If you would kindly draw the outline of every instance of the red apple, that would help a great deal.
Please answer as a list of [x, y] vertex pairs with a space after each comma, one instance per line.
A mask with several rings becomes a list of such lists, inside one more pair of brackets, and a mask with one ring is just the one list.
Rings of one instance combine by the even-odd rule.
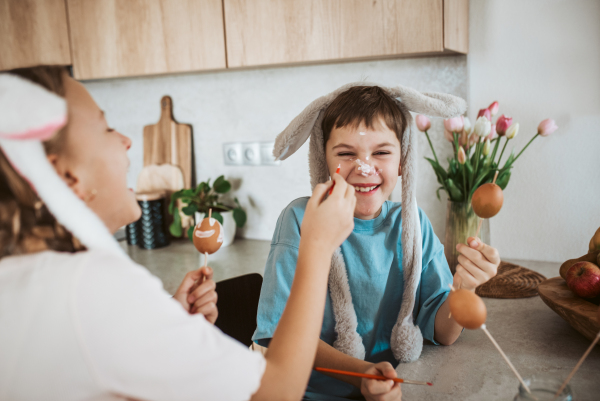
[[568, 287], [577, 295], [583, 298], [593, 298], [600, 295], [600, 268], [591, 262], [581, 261], [570, 267], [566, 275], [566, 282]]

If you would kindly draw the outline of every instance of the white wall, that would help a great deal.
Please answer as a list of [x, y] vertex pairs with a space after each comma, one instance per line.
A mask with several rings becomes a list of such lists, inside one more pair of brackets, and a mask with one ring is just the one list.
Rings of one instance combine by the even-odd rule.
[[468, 57], [470, 110], [469, 117], [474, 118], [479, 108], [487, 107], [494, 99], [500, 102], [500, 111], [520, 122], [520, 132], [512, 142], [519, 151], [535, 133], [538, 123], [545, 118], [554, 118], [560, 128], [549, 137], [536, 139], [516, 163], [511, 180], [505, 191], [504, 208], [491, 222], [491, 241], [504, 257], [553, 261], [563, 261], [586, 253], [589, 240], [600, 224], [600, 0], [470, 0], [470, 48]]
[[[394, 60], [266, 69], [229, 71], [144, 78], [93, 81], [83, 82], [106, 114], [109, 124], [134, 140], [129, 154], [132, 162], [128, 178], [129, 185], [134, 187], [143, 163], [142, 133], [144, 125], [156, 123], [160, 115], [159, 99], [167, 93], [173, 98], [174, 116], [179, 122], [193, 125], [197, 178], [203, 180], [224, 174], [240, 183], [235, 193], [248, 213], [248, 222], [241, 234], [248, 238], [271, 239], [277, 218], [284, 207], [295, 198], [310, 194], [307, 155], [307, 145], [277, 167], [236, 167], [223, 165], [222, 143], [234, 141], [260, 141], [273, 140], [302, 109], [315, 99], [347, 83], [363, 79], [385, 85], [403, 84], [424, 91], [446, 92], [464, 97], [468, 94], [466, 56]], [[437, 186], [434, 174], [425, 160], [421, 159], [419, 167], [418, 201], [432, 221], [437, 234], [442, 238], [444, 231], [445, 203], [437, 200], [434, 193]], [[438, 130], [433, 139], [448, 149], [438, 149], [439, 156], [450, 153], [451, 149], [442, 138], [440, 121], [435, 121]], [[426, 138], [420, 135], [421, 154], [428, 154]], [[399, 200], [397, 192], [394, 197]]]

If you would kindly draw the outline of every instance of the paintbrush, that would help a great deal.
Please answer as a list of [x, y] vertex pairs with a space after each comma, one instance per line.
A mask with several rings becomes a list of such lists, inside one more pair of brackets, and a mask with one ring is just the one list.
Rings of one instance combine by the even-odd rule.
[[409, 380], [398, 378], [393, 379], [383, 376], [367, 374], [340, 370], [317, 367], [316, 366], [315, 370], [320, 372], [324, 372], [364, 378], [370, 379], [381, 380], [391, 380], [397, 383], [424, 385], [432, 386], [433, 384], [429, 382]]

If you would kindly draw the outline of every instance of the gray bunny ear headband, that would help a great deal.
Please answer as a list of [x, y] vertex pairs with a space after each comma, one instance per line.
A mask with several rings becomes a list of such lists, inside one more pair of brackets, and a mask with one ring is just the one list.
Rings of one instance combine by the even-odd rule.
[[[397, 86], [388, 88], [382, 87], [396, 102], [407, 121], [407, 130], [402, 134], [401, 147], [402, 193], [402, 234], [404, 291], [400, 312], [391, 334], [391, 347], [395, 358], [400, 362], [409, 362], [417, 360], [421, 354], [423, 339], [420, 329], [413, 323], [413, 313], [416, 292], [420, 281], [422, 266], [422, 243], [420, 223], [416, 199], [416, 172], [417, 142], [412, 131], [412, 117], [409, 111], [426, 115], [449, 118], [463, 114], [468, 106], [463, 99], [451, 95], [438, 93], [422, 93], [407, 87]], [[329, 175], [325, 157], [323, 132], [321, 126], [325, 111], [337, 96], [354, 86], [375, 86], [364, 82], [357, 82], [343, 86], [327, 95], [320, 97], [307, 106], [276, 138], [273, 155], [283, 161], [298, 150], [310, 136], [309, 159], [309, 168], [312, 188], [328, 179]], [[365, 358], [365, 349], [360, 336], [357, 331], [357, 317], [353, 305], [343, 256], [340, 248], [334, 253], [329, 278], [329, 287], [336, 324], [335, 328], [337, 336], [333, 347], [346, 354], [361, 359]]]

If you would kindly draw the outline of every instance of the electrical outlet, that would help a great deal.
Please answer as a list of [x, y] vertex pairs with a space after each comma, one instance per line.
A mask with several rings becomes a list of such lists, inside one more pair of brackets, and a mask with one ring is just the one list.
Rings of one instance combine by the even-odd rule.
[[249, 143], [242, 143], [242, 149], [243, 161], [245, 165], [260, 165], [261, 163], [260, 143], [256, 142], [251, 142]]
[[279, 160], [275, 160], [275, 157], [273, 156], [274, 142], [260, 142], [260, 148], [261, 164], [266, 165], [278, 165], [282, 162]]
[[223, 144], [223, 153], [224, 161], [225, 165], [240, 165], [244, 164], [242, 147], [242, 143], [236, 142], [238, 143], [227, 143]]

